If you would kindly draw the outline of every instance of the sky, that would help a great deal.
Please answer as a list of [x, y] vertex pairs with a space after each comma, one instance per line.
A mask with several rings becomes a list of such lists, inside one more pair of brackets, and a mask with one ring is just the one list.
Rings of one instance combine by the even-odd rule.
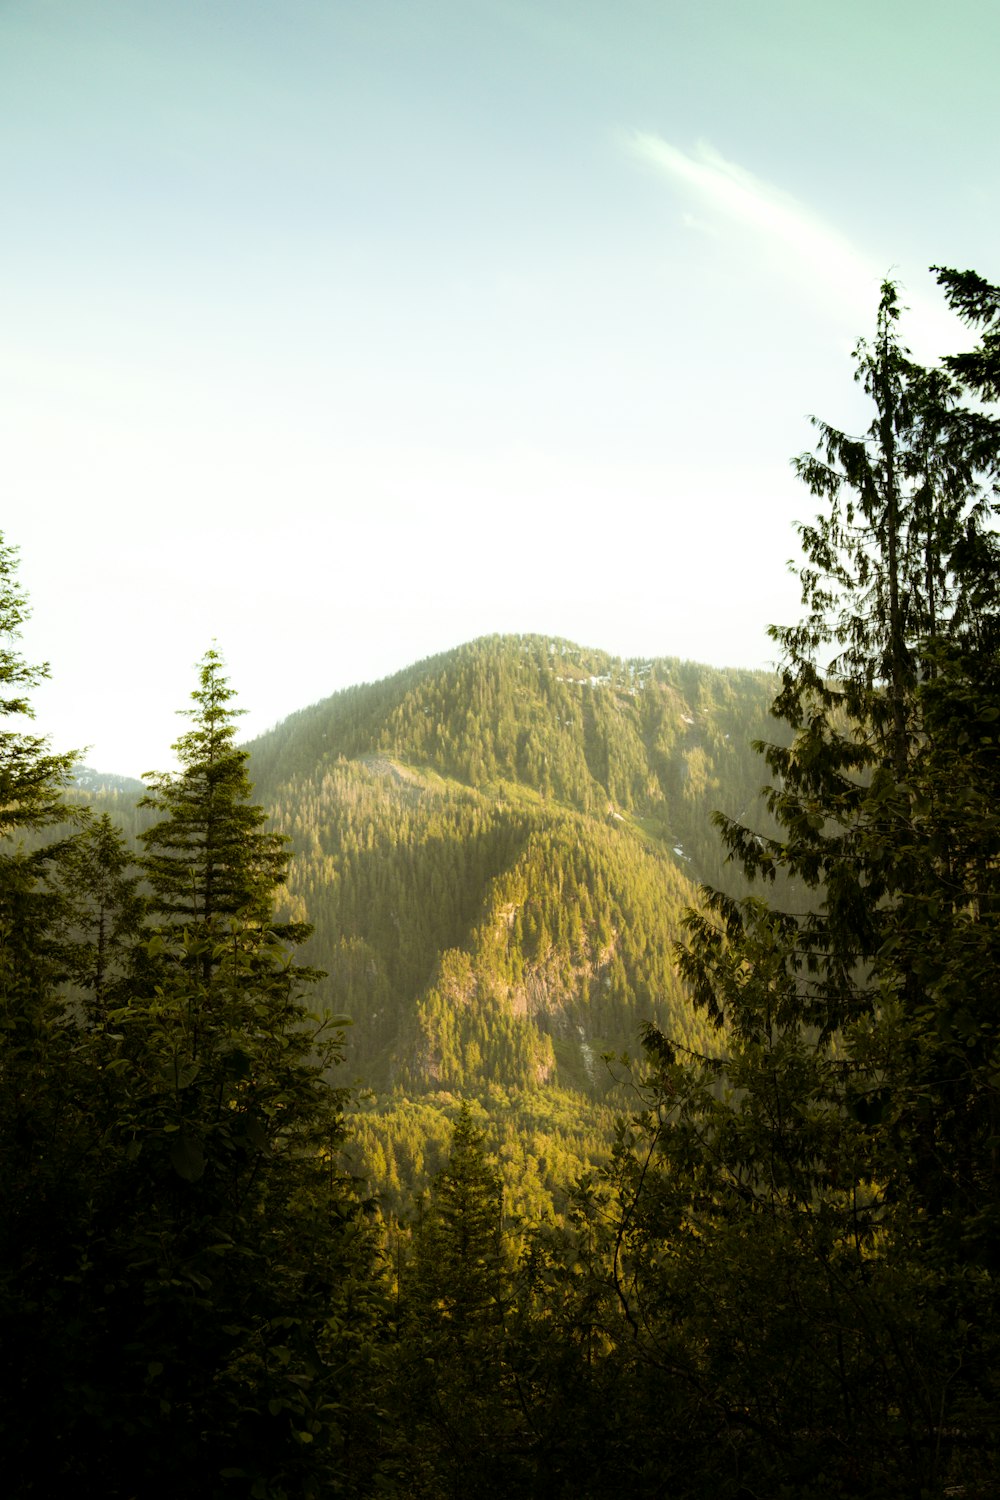
[[0, 526], [33, 607], [19, 649], [52, 672], [35, 694], [36, 729], [98, 769], [133, 775], [169, 768], [200, 658], [213, 644], [224, 656], [249, 737], [310, 703], [486, 633], [546, 633], [628, 657], [678, 656], [722, 666], [769, 667], [776, 659], [766, 626], [798, 618], [795, 524], [815, 511], [789, 460], [813, 444], [810, 413], [854, 431], [870, 420], [852, 378], [851, 349], [873, 326], [881, 280], [901, 283], [908, 345], [929, 362], [972, 341], [944, 306], [929, 266], [943, 263], [1000, 280], [1000, 165], [996, 95], [1000, 8], [989, 0], [684, 0], [0, 0]]

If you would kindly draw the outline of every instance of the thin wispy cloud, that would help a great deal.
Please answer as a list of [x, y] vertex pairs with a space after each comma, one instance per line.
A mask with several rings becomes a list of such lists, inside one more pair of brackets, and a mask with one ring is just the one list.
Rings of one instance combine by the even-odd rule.
[[796, 198], [725, 158], [707, 143], [699, 143], [690, 156], [655, 134], [634, 132], [626, 140], [631, 155], [698, 200], [700, 216], [683, 215], [686, 226], [713, 229], [710, 219], [704, 220], [705, 211], [721, 214], [733, 225], [752, 232], [802, 270], [821, 275], [827, 287], [853, 303], [868, 304], [881, 273], [853, 248], [848, 239], [819, 218]]
[[[814, 281], [825, 300], [835, 299], [852, 317], [858, 330], [872, 323], [880, 284], [886, 276], [898, 277], [898, 268], [890, 264], [881, 265], [857, 249], [848, 237], [822, 219], [796, 197], [729, 160], [707, 143], [700, 141], [689, 155], [653, 133], [631, 132], [625, 139], [629, 153], [694, 201], [696, 212], [686, 205], [680, 215], [684, 228], [718, 237], [738, 232], [753, 234], [786, 272], [792, 269]], [[908, 310], [904, 325], [904, 338], [918, 358], [933, 361], [943, 351], [966, 346], [969, 337], [938, 296], [904, 284], [900, 285], [904, 305]], [[911, 267], [910, 272], [923, 272], [924, 267]]]

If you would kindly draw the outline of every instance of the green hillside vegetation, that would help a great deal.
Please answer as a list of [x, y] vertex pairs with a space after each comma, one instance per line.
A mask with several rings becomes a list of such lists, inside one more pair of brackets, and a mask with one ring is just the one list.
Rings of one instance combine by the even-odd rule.
[[354, 1055], [366, 1079], [412, 1089], [567, 1084], [589, 1090], [595, 1081], [579, 1050], [636, 1045], [640, 1024], [653, 1019], [693, 1046], [706, 1045], [709, 1037], [685, 1000], [670, 957], [682, 913], [696, 897], [692, 880], [725, 874], [710, 819], [716, 805], [733, 815], [759, 809], [760, 767], [748, 744], [767, 719], [768, 679], [675, 663], [627, 663], [559, 641], [530, 637], [485, 639], [420, 664], [382, 683], [344, 692], [288, 720], [250, 747], [257, 789], [297, 851], [289, 886], [289, 909], [316, 928], [309, 956], [329, 971], [326, 994], [355, 1018]]
[[[694, 1009], [678, 977], [672, 951], [701, 879], [747, 888], [737, 866], [727, 866], [711, 821], [717, 809], [771, 826], [761, 795], [761, 764], [749, 742], [765, 731], [774, 682], [763, 674], [721, 671], [678, 661], [627, 662], [556, 639], [493, 636], [416, 665], [381, 683], [350, 689], [293, 716], [250, 746], [257, 791], [296, 850], [286, 893], [287, 914], [315, 928], [305, 953], [328, 976], [317, 987], [322, 1002], [352, 1017], [350, 1062], [379, 1103], [359, 1122], [360, 1170], [376, 1184], [388, 1212], [425, 1187], [450, 1123], [441, 1096], [476, 1096], [488, 1111], [498, 1089], [511, 1101], [504, 1114], [508, 1190], [536, 1183], [532, 1206], [560, 1216], [568, 1184], [601, 1160], [616, 1082], [604, 1056], [638, 1052], [643, 1026], [654, 1023], [681, 1045], [702, 1053], [718, 1046], [711, 1026]], [[521, 1120], [517, 1152], [508, 1133]]]
[[[488, 1157], [495, 1163], [503, 1186], [505, 1225], [510, 1235], [522, 1227], [547, 1221], [563, 1221], [569, 1201], [580, 1178], [610, 1164], [615, 1114], [626, 1106], [627, 1092], [621, 1089], [602, 1105], [584, 1106], [576, 1093], [554, 1089], [524, 1091], [489, 1087], [471, 1102]], [[435, 1176], [447, 1165], [455, 1123], [467, 1099], [441, 1090], [417, 1097], [371, 1098], [352, 1114], [353, 1144], [350, 1152], [356, 1171], [377, 1190], [380, 1209], [387, 1222], [407, 1221]]]
[[[522, 1087], [560, 1080], [555, 1045], [576, 1042], [582, 1028], [588, 1042], [637, 1034], [642, 1019], [676, 1020], [686, 1035], [695, 1023], [672, 970], [669, 945], [694, 890], [674, 860], [651, 850], [637, 832], [562, 810], [536, 806], [516, 793], [494, 800], [462, 787], [361, 765], [338, 764], [310, 789], [293, 786], [299, 854], [288, 886], [292, 909], [315, 923], [310, 955], [328, 969], [327, 991], [353, 1018], [356, 1062], [372, 1082], [458, 1089], [489, 1082]], [[288, 803], [276, 803], [276, 824], [285, 828]], [[313, 826], [307, 853], [302, 853], [302, 821]], [[569, 1058], [565, 1064], [578, 1082], [580, 1070]]]
[[341, 758], [351, 761], [381, 753], [414, 768], [429, 768], [471, 787], [496, 794], [515, 786], [535, 791], [541, 799], [601, 818], [630, 814], [665, 844], [681, 847], [699, 879], [722, 867], [717, 843], [703, 815], [718, 803], [729, 816], [750, 815], [758, 802], [762, 767], [749, 746], [774, 731], [768, 714], [775, 681], [766, 674], [718, 670], [675, 660], [627, 662], [559, 640], [531, 637], [488, 637], [418, 664], [378, 684], [349, 689], [291, 717], [251, 745], [256, 784], [269, 791]]

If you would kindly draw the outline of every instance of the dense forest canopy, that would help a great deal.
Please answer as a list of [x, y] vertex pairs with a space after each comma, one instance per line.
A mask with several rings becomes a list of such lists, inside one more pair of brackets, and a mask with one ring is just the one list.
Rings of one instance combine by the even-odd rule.
[[[25, 662], [16, 645], [26, 609], [13, 547], [0, 545], [0, 1171], [0, 1416], [8, 1492], [19, 1495], [388, 1496], [898, 1496], [992, 1496], [1000, 1457], [998, 924], [1000, 861], [1000, 550], [995, 523], [1000, 467], [1000, 290], [973, 273], [940, 270], [945, 297], [976, 331], [976, 349], [926, 370], [906, 351], [897, 288], [883, 286], [873, 337], [854, 352], [872, 421], [860, 436], [817, 422], [818, 448], [795, 462], [819, 512], [800, 527], [803, 618], [773, 631], [783, 662], [777, 681], [671, 663], [624, 662], [542, 637], [486, 639], [303, 711], [249, 748], [237, 744], [234, 694], [214, 649], [201, 660], [175, 772], [150, 778], [143, 799], [71, 784], [73, 759], [23, 727], [42, 668]], [[597, 1064], [641, 1032], [643, 1057]]]
[[573, 1064], [558, 1044], [582, 1030], [589, 1046], [636, 1047], [640, 1022], [657, 1018], [708, 1042], [677, 983], [670, 953], [683, 910], [696, 898], [692, 880], [725, 876], [708, 817], [721, 800], [733, 815], [758, 805], [760, 773], [748, 744], [765, 726], [774, 683], [762, 675], [720, 672], [677, 662], [626, 663], [557, 640], [497, 637], [472, 643], [381, 683], [338, 695], [294, 717], [250, 748], [257, 789], [297, 851], [288, 884], [289, 909], [307, 917], [316, 929], [308, 953], [331, 976], [320, 992], [356, 1020], [351, 1046], [367, 1081], [381, 1087], [395, 1077], [411, 1088], [557, 1082]]

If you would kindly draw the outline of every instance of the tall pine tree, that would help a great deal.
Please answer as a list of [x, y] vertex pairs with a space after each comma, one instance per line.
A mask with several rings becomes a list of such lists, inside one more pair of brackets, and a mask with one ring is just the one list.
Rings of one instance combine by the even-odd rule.
[[151, 889], [151, 909], [184, 934], [190, 950], [197, 946], [203, 975], [207, 981], [217, 961], [220, 938], [237, 920], [245, 932], [297, 941], [307, 933], [305, 927], [276, 924], [273, 909], [275, 892], [284, 880], [290, 856], [287, 839], [265, 828], [267, 816], [253, 801], [248, 769], [249, 753], [235, 745], [236, 719], [242, 711], [233, 707], [234, 692], [224, 675], [222, 658], [211, 648], [199, 665], [199, 685], [191, 695], [196, 707], [186, 711], [193, 725], [174, 745], [181, 770], [150, 776], [151, 790], [139, 804], [163, 816], [140, 836], [145, 849], [143, 869]]
[[[66, 866], [68, 931], [54, 933], [56, 948], [91, 1001], [56, 1002], [41, 1064], [27, 1077], [23, 1057], [5, 1053], [1, 1118], [7, 1213], [0, 1243], [0, 1311], [4, 1324], [1, 1415], [7, 1481], [15, 1493], [131, 1496], [364, 1494], [373, 1462], [367, 1350], [379, 1290], [362, 1206], [340, 1163], [346, 1091], [332, 1081], [344, 1044], [337, 1018], [310, 1016], [304, 1005], [312, 972], [295, 965], [270, 906], [288, 855], [251, 802], [245, 755], [233, 747], [231, 696], [213, 652], [202, 666], [193, 730], [178, 743], [183, 772], [156, 784], [166, 818], [150, 835], [150, 920], [129, 958], [117, 943], [113, 976], [106, 941], [133, 896], [118, 841], [99, 825]], [[31, 1084], [31, 1119], [20, 1107]]]
[[48, 676], [48, 664], [34, 665], [25, 660], [17, 645], [28, 611], [28, 602], [17, 580], [18, 552], [0, 536], [0, 842], [0, 994], [22, 990], [32, 973], [36, 988], [42, 984], [41, 971], [48, 948], [47, 932], [54, 902], [46, 881], [57, 849], [52, 844], [26, 850], [20, 836], [47, 828], [70, 816], [64, 796], [74, 758], [72, 753], [53, 753], [46, 738], [30, 733], [25, 725], [33, 716], [30, 691]]
[[998, 827], [994, 809], [999, 548], [994, 523], [1000, 429], [982, 409], [963, 407], [955, 380], [915, 365], [898, 338], [898, 292], [884, 285], [874, 342], [857, 347], [857, 375], [875, 407], [868, 433], [857, 439], [819, 422], [820, 450], [797, 461], [798, 472], [826, 508], [801, 530], [803, 622], [772, 631], [786, 658], [774, 711], [791, 729], [790, 745], [760, 745], [774, 780], [767, 797], [778, 828], [770, 837], [720, 817], [723, 840], [751, 878], [790, 874], [807, 897], [798, 909], [776, 909], [759, 894], [737, 901], [707, 890], [679, 957], [684, 976], [718, 1025], [720, 1057], [689, 1061], [665, 1036], [649, 1031], [650, 1102], [637, 1139], [618, 1158], [622, 1213], [615, 1283], [649, 1365], [685, 1382], [701, 1420], [710, 1387], [720, 1439], [731, 1444], [733, 1492], [939, 1494], [944, 1484], [978, 1483], [995, 1459], [997, 1128]]

